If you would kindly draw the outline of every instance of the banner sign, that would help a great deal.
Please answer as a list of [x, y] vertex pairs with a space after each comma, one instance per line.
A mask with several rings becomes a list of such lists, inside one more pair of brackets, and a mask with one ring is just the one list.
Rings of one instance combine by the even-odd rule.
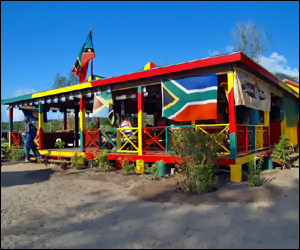
[[244, 105], [247, 107], [259, 110], [266, 111], [270, 112], [271, 106], [271, 99], [270, 90], [268, 86], [263, 81], [251, 74], [241, 69], [235, 68], [234, 73], [234, 93], [235, 105]]

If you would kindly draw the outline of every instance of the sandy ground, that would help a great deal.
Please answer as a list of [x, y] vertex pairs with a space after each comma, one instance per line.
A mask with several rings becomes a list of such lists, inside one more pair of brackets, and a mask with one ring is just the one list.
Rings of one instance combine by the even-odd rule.
[[246, 182], [236, 183], [229, 183], [229, 174], [220, 175], [220, 185], [217, 191], [202, 195], [188, 195], [176, 192], [176, 180], [171, 177], [155, 181], [148, 180], [146, 176], [125, 176], [115, 173], [101, 173], [91, 169], [78, 171], [72, 170], [63, 173], [56, 167], [37, 164], [17, 164], [1, 166], [1, 248], [113, 248], [276, 248], [299, 248], [299, 168], [264, 171], [262, 176], [266, 179], [262, 187], [250, 188]]

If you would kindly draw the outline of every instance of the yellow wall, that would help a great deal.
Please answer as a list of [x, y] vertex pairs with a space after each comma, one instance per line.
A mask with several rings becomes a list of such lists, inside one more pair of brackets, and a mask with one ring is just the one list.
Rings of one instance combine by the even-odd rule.
[[[286, 136], [286, 137], [290, 139], [290, 141], [293, 145], [294, 146], [298, 145], [297, 128], [297, 126], [291, 127], [287, 127], [286, 118], [286, 116], [283, 121], [281, 123], [281, 134]], [[299, 121], [299, 114], [298, 116], [298, 123]]]

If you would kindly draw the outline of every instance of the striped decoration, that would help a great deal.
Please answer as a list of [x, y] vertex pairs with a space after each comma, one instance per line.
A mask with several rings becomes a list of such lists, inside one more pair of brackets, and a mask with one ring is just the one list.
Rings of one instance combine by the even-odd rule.
[[137, 99], [138, 105], [138, 155], [142, 155], [142, 135], [142, 127], [144, 126], [144, 122], [143, 117], [144, 119], [144, 98], [141, 86], [138, 86], [138, 91], [137, 95], [138, 95]]
[[11, 148], [12, 144], [11, 132], [13, 132], [13, 109], [11, 106], [9, 109], [9, 148]]
[[83, 130], [85, 130], [85, 112], [86, 110], [85, 97], [81, 97], [83, 98], [80, 98], [80, 108], [79, 106], [80, 120], [79, 128], [80, 136], [80, 146], [81, 152], [83, 152], [84, 144], [84, 139]]
[[40, 103], [39, 106], [38, 124], [39, 138], [39, 150], [42, 150], [44, 145], [43, 142], [43, 119], [44, 121], [43, 112], [43, 107], [44, 105]]
[[235, 159], [237, 156], [237, 142], [236, 123], [236, 108], [234, 98], [234, 76], [233, 72], [229, 72], [231, 73], [227, 73], [228, 85], [228, 103], [229, 123], [229, 128], [230, 148], [230, 158]]

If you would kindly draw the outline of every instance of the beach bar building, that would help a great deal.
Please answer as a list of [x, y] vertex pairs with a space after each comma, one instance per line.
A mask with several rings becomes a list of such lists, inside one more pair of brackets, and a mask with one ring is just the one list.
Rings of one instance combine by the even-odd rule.
[[[58, 137], [66, 142], [66, 147], [62, 151], [62, 156], [68, 158], [79, 152], [92, 159], [94, 151], [109, 150], [108, 159], [115, 160], [117, 168], [122, 159], [126, 157], [132, 161], [141, 160], [149, 163], [161, 160], [171, 164], [179, 160], [178, 156], [172, 154], [169, 139], [174, 129], [191, 129], [200, 130], [206, 133], [218, 133], [223, 134], [224, 138], [218, 158], [218, 165], [228, 167], [233, 171], [241, 172], [241, 166], [249, 161], [254, 156], [263, 156], [267, 159], [269, 169], [273, 168], [272, 153], [282, 134], [290, 139], [290, 144], [298, 150], [299, 140], [299, 85], [290, 81], [284, 82], [279, 81], [275, 76], [241, 52], [226, 54], [158, 68], [154, 63], [148, 63], [143, 71], [107, 78], [102, 78], [71, 86], [2, 100], [0, 104], [9, 106], [9, 146], [20, 146], [21, 134], [13, 129], [13, 108], [20, 108], [35, 109], [39, 113], [37, 142], [41, 155], [47, 154], [51, 157], [58, 157], [59, 153], [54, 144]], [[175, 92], [170, 91], [167, 82], [176, 84], [183, 79], [202, 77], [200, 76], [213, 75], [217, 80], [217, 115], [217, 119], [178, 121], [166, 118], [167, 110], [179, 102]], [[113, 127], [109, 128], [97, 125], [97, 129], [91, 129], [86, 126], [86, 113], [93, 113], [94, 92], [105, 91], [108, 87], [112, 92], [114, 112], [118, 124], [122, 115], [126, 115], [133, 125], [132, 129], [133, 135], [128, 137], [125, 132], [126, 128]], [[44, 132], [44, 122], [43, 115], [50, 110], [56, 110], [64, 114], [63, 130], [59, 132]], [[75, 113], [75, 125], [73, 130], [67, 131], [67, 114], [71, 112]], [[152, 124], [145, 124], [145, 117], [151, 117]], [[193, 113], [193, 105], [183, 106]]]

